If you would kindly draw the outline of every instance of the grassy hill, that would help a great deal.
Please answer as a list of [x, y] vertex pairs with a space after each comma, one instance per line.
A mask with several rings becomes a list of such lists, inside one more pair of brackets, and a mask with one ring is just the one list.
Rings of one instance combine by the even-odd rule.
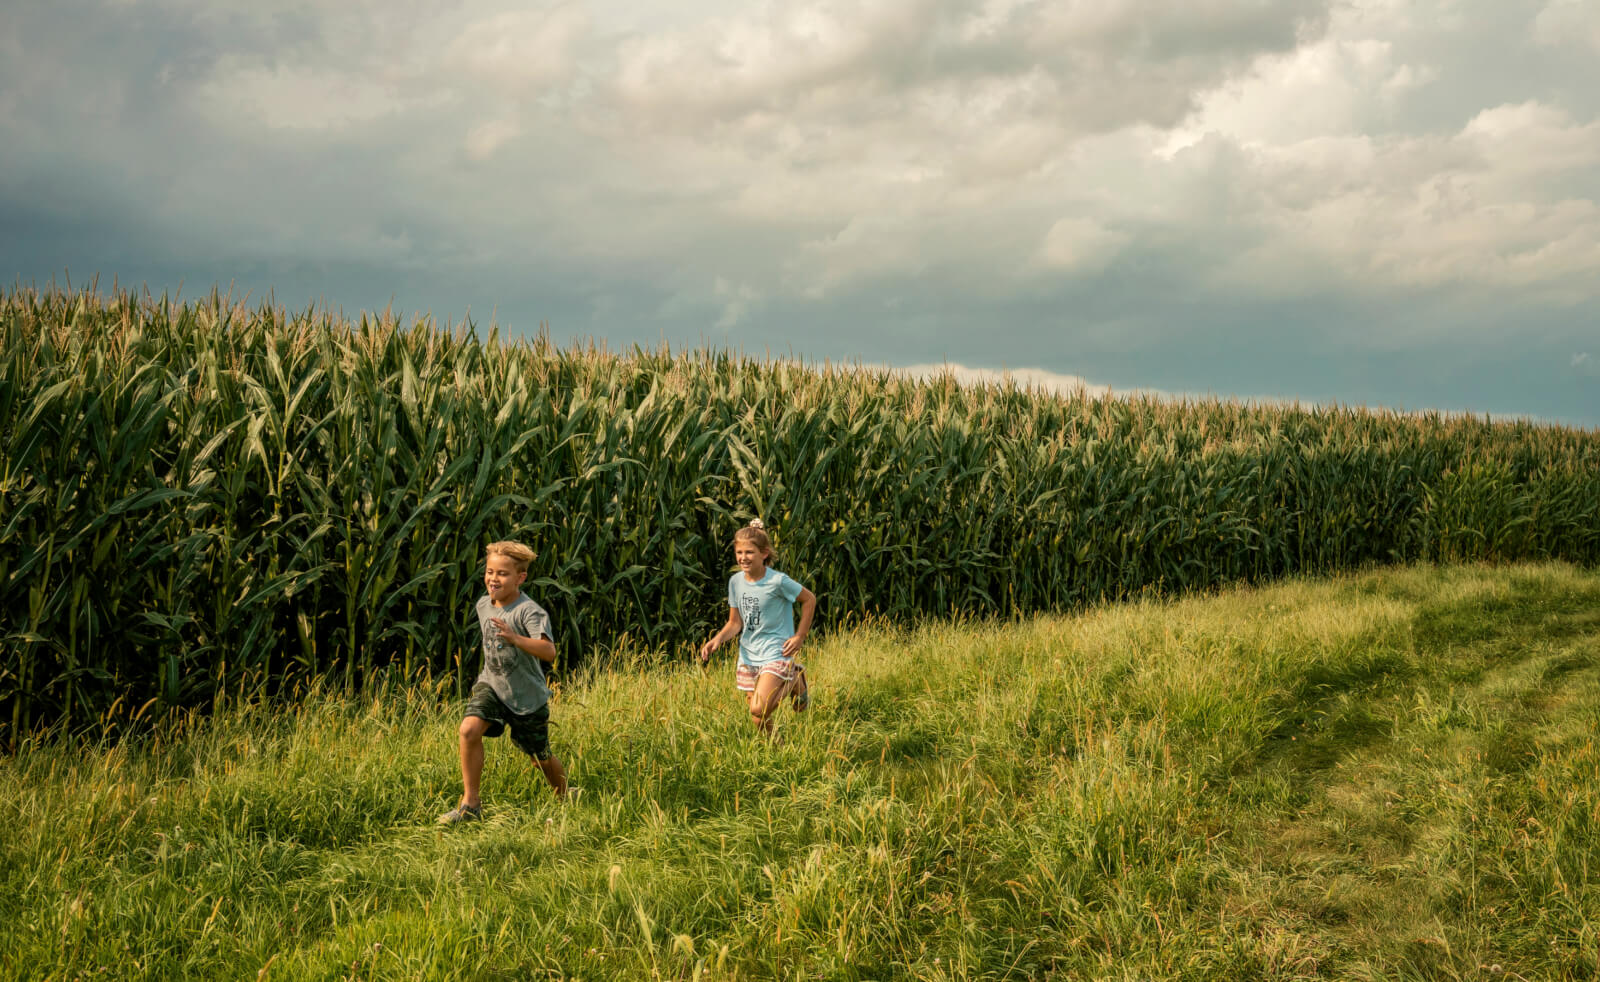
[[784, 710], [778, 742], [754, 738], [722, 658], [708, 675], [662, 659], [567, 679], [554, 704], [554, 740], [580, 792], [559, 804], [505, 740], [490, 743], [483, 823], [444, 831], [432, 823], [458, 793], [453, 695], [419, 687], [350, 700], [314, 690], [284, 704], [230, 707], [131, 745], [101, 748], [30, 742], [0, 767], [0, 972], [7, 978], [445, 979], [632, 978], [1594, 979], [1600, 950], [1600, 575], [1561, 565], [1397, 569], [1021, 621], [903, 629], [867, 626], [827, 636], [808, 651], [815, 707], [803, 718]]

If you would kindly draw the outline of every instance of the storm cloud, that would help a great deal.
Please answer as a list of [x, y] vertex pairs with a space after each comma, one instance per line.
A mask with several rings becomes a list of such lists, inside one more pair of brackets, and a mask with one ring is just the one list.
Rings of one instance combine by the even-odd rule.
[[750, 352], [1071, 379], [1090, 387], [1474, 412], [1600, 425], [1600, 390], [1591, 355], [1600, 345], [1600, 96], [1591, 82], [1600, 47], [1600, 2], [1503, 4], [1482, 0], [1316, 2], [1107, 0], [688, 3], [653, 12], [610, 1], [533, 6], [478, 0], [449, 4], [80, 0], [14, 10], [0, 27], [0, 269], [25, 286], [90, 278], [195, 295], [218, 285], [294, 307], [383, 308], [625, 344], [725, 345]]

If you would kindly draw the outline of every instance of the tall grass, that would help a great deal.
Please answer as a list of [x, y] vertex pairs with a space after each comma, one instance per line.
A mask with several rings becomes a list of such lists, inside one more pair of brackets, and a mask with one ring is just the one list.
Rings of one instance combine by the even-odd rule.
[[11, 291], [0, 297], [0, 741], [9, 746], [40, 726], [95, 727], [323, 678], [354, 688], [387, 671], [403, 678], [461, 676], [481, 546], [493, 538], [524, 538], [541, 554], [527, 588], [553, 612], [567, 668], [621, 643], [656, 649], [705, 634], [717, 623], [731, 532], [755, 514], [776, 530], [783, 566], [822, 597], [821, 621], [1069, 610], [1100, 599], [1169, 593], [1377, 562], [1600, 558], [1600, 433], [1462, 417], [1076, 397], [738, 357], [728, 352], [571, 348], [365, 314], [354, 320], [240, 304], [220, 295], [187, 304], [124, 293]]
[[686, 666], [636, 663], [576, 673], [554, 700], [554, 741], [580, 791], [563, 805], [504, 740], [489, 743], [483, 823], [444, 831], [431, 822], [458, 794], [454, 701], [422, 686], [375, 688], [359, 699], [320, 689], [279, 707], [244, 703], [110, 747], [31, 741], [0, 768], [0, 978], [528, 979], [1587, 979], [1599, 972], [1600, 760], [1594, 729], [1600, 718], [1600, 577], [1548, 565], [1395, 570], [1005, 623], [947, 623], [909, 629], [872, 624], [834, 633], [810, 652], [816, 705], [803, 717], [782, 711], [778, 744], [754, 737], [722, 661], [708, 677]]

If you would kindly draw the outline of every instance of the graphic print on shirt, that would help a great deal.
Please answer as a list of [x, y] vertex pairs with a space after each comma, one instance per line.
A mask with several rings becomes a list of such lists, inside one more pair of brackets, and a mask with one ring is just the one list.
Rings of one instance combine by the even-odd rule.
[[514, 662], [514, 657], [508, 654], [512, 647], [509, 642], [500, 636], [499, 631], [492, 623], [486, 622], [481, 625], [485, 667], [491, 670], [504, 673], [509, 668], [504, 664], [509, 657]]
[[759, 631], [762, 620], [761, 616], [760, 599], [758, 595], [746, 593], [739, 596], [740, 615], [744, 631], [755, 633]]

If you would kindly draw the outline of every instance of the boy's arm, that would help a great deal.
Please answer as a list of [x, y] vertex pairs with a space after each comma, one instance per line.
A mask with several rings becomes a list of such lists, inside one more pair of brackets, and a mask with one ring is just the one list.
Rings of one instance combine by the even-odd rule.
[[557, 650], [552, 641], [545, 635], [534, 637], [516, 634], [511, 629], [509, 624], [502, 618], [494, 618], [493, 623], [500, 632], [500, 637], [507, 641], [519, 650], [546, 663], [553, 663], [557, 656]]
[[512, 643], [520, 650], [547, 663], [553, 663], [557, 656], [557, 649], [551, 640], [544, 636], [533, 638], [523, 636], [512, 639]]

